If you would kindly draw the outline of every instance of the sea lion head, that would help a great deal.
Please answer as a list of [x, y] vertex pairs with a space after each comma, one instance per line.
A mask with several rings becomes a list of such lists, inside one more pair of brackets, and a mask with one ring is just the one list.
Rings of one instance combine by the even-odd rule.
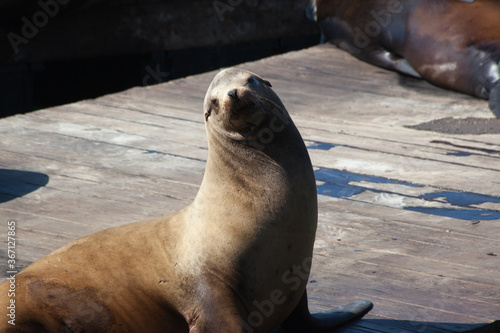
[[279, 97], [275, 94], [269, 81], [265, 80], [258, 75], [245, 70], [234, 68], [229, 68], [218, 73], [213, 80], [209, 87], [204, 100], [204, 116], [208, 127], [212, 127], [230, 139], [241, 142], [254, 140], [263, 127], [267, 127], [272, 119], [278, 119], [283, 123], [287, 123], [289, 116]]

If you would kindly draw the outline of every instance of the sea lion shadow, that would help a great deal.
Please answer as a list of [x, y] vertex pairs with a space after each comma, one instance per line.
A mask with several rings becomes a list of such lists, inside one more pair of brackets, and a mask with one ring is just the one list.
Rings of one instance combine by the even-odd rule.
[[[472, 324], [455, 323], [433, 322], [403, 320], [387, 319], [360, 319], [362, 320], [357, 320], [350, 324], [347, 324], [334, 332], [345, 333], [357, 331], [376, 332], [421, 332], [436, 333], [440, 332], [485, 333], [494, 333], [500, 326], [500, 321], [492, 323]], [[285, 331], [280, 328], [278, 328], [271, 333], [284, 333]]]
[[418, 78], [407, 75], [403, 73], [392, 71], [392, 74], [397, 75], [397, 85], [408, 91], [418, 94], [421, 97], [438, 98], [441, 102], [444, 97], [449, 98], [451, 105], [460, 105], [461, 102], [466, 101], [481, 101], [485, 103], [484, 110], [488, 110], [487, 101], [476, 96], [472, 96], [462, 92], [444, 88], [422, 78]]
[[381, 177], [354, 173], [344, 170], [320, 168], [314, 172], [318, 183], [317, 188], [318, 195], [374, 203], [389, 207], [402, 209], [426, 214], [453, 218], [468, 221], [495, 220], [500, 218], [500, 211], [484, 208], [483, 204], [500, 204], [500, 198], [471, 192], [461, 192], [449, 190], [445, 191], [438, 190], [434, 187]]
[[0, 169], [0, 204], [18, 198], [35, 191], [47, 184], [49, 180], [49, 176], [42, 173], [18, 170], [6, 169]]

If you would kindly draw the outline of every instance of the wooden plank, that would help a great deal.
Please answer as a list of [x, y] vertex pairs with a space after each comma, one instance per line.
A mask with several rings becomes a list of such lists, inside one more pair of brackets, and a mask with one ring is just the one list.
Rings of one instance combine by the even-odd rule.
[[[403, 226], [389, 221], [383, 222], [375, 219], [363, 218], [363, 223], [357, 223], [351, 219], [347, 219], [341, 223], [328, 222], [324, 224], [325, 228], [334, 229], [327, 233], [331, 236], [327, 238], [318, 238], [316, 247], [337, 252], [339, 246], [348, 246], [347, 251], [365, 251], [369, 249], [377, 255], [384, 256], [397, 255], [406, 257], [410, 260], [433, 261], [435, 266], [439, 267], [442, 262], [449, 264], [448, 268], [457, 267], [456, 271], [463, 273], [469, 270], [475, 270], [481, 268], [481, 278], [492, 277], [489, 282], [500, 287], [500, 283], [495, 278], [499, 273], [499, 261], [498, 257], [487, 255], [500, 248], [499, 242], [492, 238], [488, 239], [471, 236], [467, 234], [460, 234], [428, 228], [412, 227], [408, 225]], [[468, 249], [466, 257], [462, 251], [463, 247]], [[376, 223], [376, 231], [368, 227]], [[364, 217], [352, 214], [356, 218]], [[431, 264], [429, 263], [426, 266], [428, 270]], [[475, 279], [475, 274], [469, 274]], [[323, 234], [328, 232], [322, 230]]]
[[362, 124], [345, 121], [340, 124], [327, 124], [323, 121], [318, 121], [296, 116], [295, 118], [302, 124], [299, 129], [306, 140], [328, 142], [333, 149], [335, 145], [357, 147], [367, 150], [386, 152], [407, 156], [418, 157], [422, 159], [437, 160], [455, 164], [465, 164], [471, 166], [499, 170], [500, 150], [496, 150], [489, 143], [477, 141], [467, 141], [468, 137], [454, 137], [450, 135], [440, 135], [403, 128], [393, 127], [380, 124]]
[[[384, 315], [392, 318], [407, 319], [411, 311], [401, 307], [401, 299], [409, 304], [422, 305], [438, 302], [443, 310], [464, 313], [466, 318], [470, 313], [475, 313], [475, 317], [487, 318], [498, 313], [498, 304], [494, 305], [497, 294], [491, 293], [492, 288], [488, 285], [479, 285], [457, 279], [410, 271], [405, 269], [396, 269], [383, 265], [343, 258], [339, 255], [333, 260], [327, 256], [319, 255], [313, 263], [313, 271], [310, 281], [316, 281], [313, 286], [308, 286], [312, 294], [320, 298], [322, 302], [339, 303], [338, 297], [344, 297], [344, 302], [354, 298], [363, 298], [392, 299], [394, 303], [379, 308], [379, 312], [375, 311], [370, 314], [382, 316], [381, 311], [385, 311]], [[326, 290], [335, 290], [337, 295], [333, 297], [324, 297], [320, 294]], [[466, 303], [475, 304], [476, 308], [473, 310], [461, 305]], [[380, 280], [386, 281], [386, 287], [380, 288]], [[350, 274], [355, 269], [357, 274]], [[328, 269], [322, 270], [323, 266]]]
[[[107, 119], [114, 119], [123, 121], [134, 124], [136, 123], [158, 127], [172, 127], [172, 124], [181, 125], [197, 131], [204, 126], [202, 106], [204, 100], [198, 96], [198, 98], [188, 103], [185, 99], [181, 105], [177, 105], [169, 102], [182, 99], [180, 95], [167, 96], [167, 93], [157, 94], [139, 94], [140, 97], [134, 97], [136, 91], [145, 91], [142, 89], [135, 88], [124, 92], [117, 98], [111, 98], [115, 95], [107, 96], [98, 100], [90, 100], [64, 106], [66, 112], [92, 115]], [[153, 103], [159, 96], [163, 96], [163, 101], [167, 101], [170, 103]], [[142, 97], [146, 100], [141, 103]], [[137, 102], [136, 106], [133, 102]]]
[[[158, 126], [138, 124], [120, 120], [77, 113], [69, 113], [63, 108], [54, 112], [48, 111], [42, 116], [34, 115], [28, 119], [22, 115], [13, 117], [10, 123], [14, 126], [67, 136], [85, 139], [87, 141], [103, 142], [125, 147], [131, 147], [153, 153], [161, 153], [166, 150], [172, 155], [181, 156], [192, 159], [205, 161], [207, 154], [206, 139], [202, 136], [204, 125], [192, 126], [191, 122], [184, 121], [180, 124], [174, 119], [167, 119], [167, 126]], [[56, 124], [50, 119], [60, 119]], [[163, 139], [160, 145], [158, 139]]]
[[[199, 184], [191, 184], [178, 180], [172, 180], [162, 176], [160, 173], [148, 176], [131, 172], [121, 171], [112, 168], [85, 166], [78, 164], [25, 154], [1, 150], [0, 152], [4, 158], [14, 165], [23, 165], [25, 169], [38, 170], [48, 177], [53, 177], [58, 176], [62, 178], [68, 179], [68, 182], [75, 181], [80, 181], [86, 183], [88, 187], [92, 187], [96, 184], [106, 185], [120, 189], [128, 189], [132, 192], [146, 192], [158, 198], [162, 198], [162, 196], [177, 198], [182, 200], [191, 199], [196, 195]], [[5, 167], [9, 167], [6, 163], [1, 163], [0, 166]], [[68, 186], [68, 183], [64, 184], [61, 179], [61, 186]], [[4, 192], [7, 188], [1, 188]]]
[[[9, 212], [9, 218], [15, 221], [18, 228], [23, 230], [44, 232], [47, 234], [52, 234], [67, 238], [78, 238], [98, 231], [103, 229], [103, 226], [96, 226], [89, 223], [81, 223], [74, 221], [67, 221], [50, 218], [46, 218], [30, 213], [32, 214], [17, 212]], [[52, 246], [50, 242], [44, 244]]]
[[[142, 170], [144, 174], [153, 176], [160, 172], [174, 179], [183, 179], [188, 182], [200, 183], [204, 169], [205, 161], [184, 157], [166, 152], [152, 152], [147, 149], [133, 147], [117, 143], [81, 139], [73, 136], [59, 134], [55, 135], [48, 132], [40, 132], [25, 128], [18, 131], [15, 136], [11, 135], [5, 135], [3, 141], [6, 146], [5, 150], [31, 154], [69, 163], [102, 168], [115, 168], [133, 173], [137, 170]], [[20, 141], [25, 142], [25, 146], [8, 149], [14, 147], [15, 143]], [[151, 168], [141, 169], [145, 161], [151, 164]], [[0, 131], [0, 135], [7, 132]], [[36, 141], [31, 140], [36, 136]], [[125, 159], [127, 164], [122, 163]]]

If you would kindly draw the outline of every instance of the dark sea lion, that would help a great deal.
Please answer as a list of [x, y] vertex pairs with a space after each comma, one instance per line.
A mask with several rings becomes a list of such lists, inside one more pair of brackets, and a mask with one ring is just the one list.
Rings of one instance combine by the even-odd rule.
[[0, 317], [0, 332], [209, 332], [220, 333], [269, 332], [281, 324], [286, 332], [325, 332], [352, 319], [362, 317], [373, 305], [366, 301], [356, 302], [335, 312], [313, 316], [309, 314], [306, 291], [317, 224], [317, 199], [315, 178], [307, 150], [299, 133], [269, 82], [252, 73], [238, 69], [228, 69], [219, 73], [212, 82], [205, 97], [204, 114], [208, 139], [209, 153], [204, 178], [194, 202], [179, 212], [159, 218], [109, 229], [82, 238], [35, 262], [15, 277], [15, 298], [7, 296], [12, 279], [0, 285], [0, 307], [4, 309], [15, 299], [15, 326], [9, 324], [9, 316]]
[[362, 60], [381, 67], [424, 79], [435, 85], [489, 100], [489, 107], [498, 119], [500, 116], [500, 0], [312, 0], [308, 12], [309, 16], [317, 21], [323, 33], [328, 40]]

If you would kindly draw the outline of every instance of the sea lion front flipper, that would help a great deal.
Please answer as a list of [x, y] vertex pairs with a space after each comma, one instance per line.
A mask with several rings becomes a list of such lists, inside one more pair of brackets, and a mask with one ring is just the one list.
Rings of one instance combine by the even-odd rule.
[[296, 332], [309, 332], [313, 333], [330, 332], [334, 329], [350, 321], [361, 318], [373, 308], [373, 304], [369, 301], [362, 301], [354, 302], [344, 306], [338, 306], [331, 312], [315, 314], [310, 314], [308, 307], [307, 293], [305, 291], [299, 303], [295, 309], [285, 321], [281, 324], [282, 332], [287, 332], [291, 333]]
[[489, 106], [496, 118], [500, 118], [500, 80], [496, 82], [492, 85], [492, 86], [489, 97]]

